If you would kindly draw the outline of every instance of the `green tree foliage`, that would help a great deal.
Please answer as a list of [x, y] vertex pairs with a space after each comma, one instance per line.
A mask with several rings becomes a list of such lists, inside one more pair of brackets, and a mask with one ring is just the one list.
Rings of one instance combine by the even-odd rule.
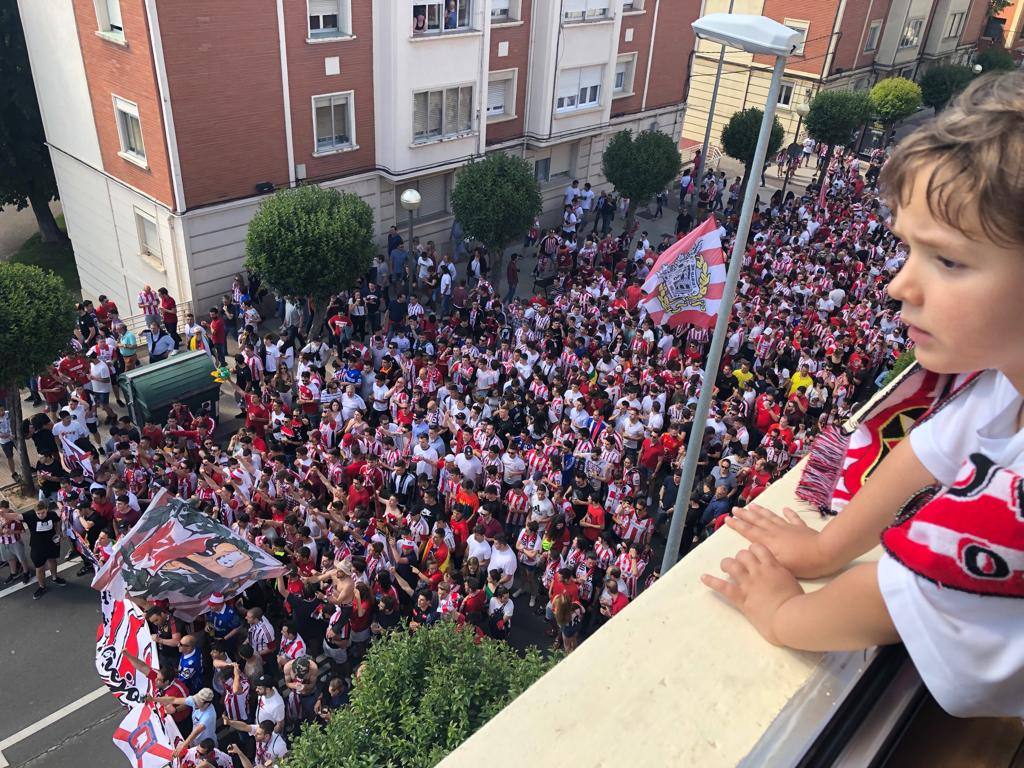
[[374, 250], [373, 238], [374, 220], [372, 208], [357, 195], [324, 189], [315, 184], [277, 192], [261, 204], [249, 226], [246, 244], [246, 267], [259, 275], [269, 286], [285, 295], [325, 297], [354, 286], [369, 267]]
[[0, 263], [0, 389], [5, 390], [12, 424], [20, 454], [21, 475], [27, 491], [32, 491], [32, 479], [24, 433], [21, 427], [21, 401], [19, 387], [30, 377], [39, 374], [62, 353], [69, 343], [76, 321], [75, 305], [62, 279], [53, 273], [31, 265]]
[[474, 632], [457, 629], [452, 622], [444, 621], [411, 634], [399, 630], [373, 646], [353, 689], [349, 706], [336, 712], [325, 727], [308, 726], [294, 742], [285, 768], [371, 768], [378, 765], [393, 768], [429, 768], [464, 741], [555, 663], [555, 659], [544, 660], [534, 648], [521, 658], [509, 645], [487, 639], [477, 643]]
[[879, 120], [888, 128], [913, 114], [922, 105], [922, 91], [919, 85], [908, 79], [900, 77], [885, 78], [874, 85], [868, 94], [872, 107]]
[[882, 383], [882, 387], [888, 384], [892, 381], [905, 369], [915, 362], [916, 358], [914, 349], [907, 349], [898, 357], [893, 366], [886, 374]]
[[603, 154], [602, 163], [604, 175], [617, 191], [630, 200], [627, 216], [626, 229], [631, 228], [637, 206], [650, 200], [657, 194], [666, 188], [681, 171], [682, 163], [678, 147], [671, 137], [658, 131], [642, 131], [635, 135], [627, 129], [615, 134], [608, 143]]
[[1016, 64], [1014, 58], [1005, 48], [990, 48], [979, 53], [975, 58], [975, 63], [981, 65], [983, 72], [996, 71], [1006, 71], [1016, 69]]
[[10, 204], [21, 210], [31, 203], [43, 242], [67, 241], [67, 236], [58, 226], [48, 204], [58, 193], [50, 157], [47, 148], [19, 14], [17, 0], [0, 0], [0, 108], [0, 209]]
[[818, 92], [811, 103], [805, 122], [809, 135], [816, 140], [827, 144], [829, 148], [824, 161], [820, 164], [822, 176], [827, 172], [835, 146], [844, 146], [848, 144], [856, 131], [871, 117], [872, 109], [870, 100], [865, 93], [847, 90], [826, 90]]
[[495, 152], [479, 160], [469, 163], [457, 173], [451, 197], [454, 216], [461, 224], [466, 235], [486, 245], [495, 266], [491, 277], [496, 286], [501, 281], [504, 250], [511, 243], [522, 238], [542, 209], [540, 190], [531, 165], [524, 159], [502, 152]]
[[[734, 113], [722, 131], [721, 137], [724, 150], [726, 154], [744, 164], [744, 175], [742, 185], [745, 190], [749, 178], [761, 170], [751, 168], [756, 148], [759, 133], [764, 114], [763, 110], [753, 107]], [[784, 140], [784, 129], [776, 116], [773, 123], [765, 159], [774, 157]]]
[[923, 104], [933, 108], [938, 111], [944, 108], [952, 97], [964, 89], [974, 79], [974, 74], [970, 67], [959, 65], [941, 65], [929, 69], [921, 78], [920, 82]]
[[989, 16], [996, 16], [1012, 4], [1013, 0], [989, 0]]

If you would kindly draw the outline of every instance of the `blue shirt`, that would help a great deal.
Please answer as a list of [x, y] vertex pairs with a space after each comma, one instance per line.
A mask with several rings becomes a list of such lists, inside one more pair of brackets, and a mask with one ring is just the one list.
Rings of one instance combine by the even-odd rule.
[[[219, 746], [216, 729], [217, 727], [217, 719], [216, 710], [212, 703], [208, 705], [203, 709], [199, 709], [199, 704], [190, 695], [185, 701], [186, 705], [191, 707], [191, 716], [193, 727], [193, 731], [198, 725], [203, 725], [204, 729], [195, 741], [197, 743], [202, 740], [209, 738], [213, 740], [215, 746]], [[182, 735], [187, 737], [187, 733]]]
[[198, 649], [193, 649], [189, 654], [180, 656], [178, 676], [182, 681], [190, 694], [196, 694], [203, 686], [203, 671], [202, 656]]
[[392, 274], [397, 274], [404, 271], [408, 253], [400, 247], [399, 247], [391, 252], [391, 270]]
[[236, 628], [241, 625], [241, 619], [238, 613], [225, 605], [220, 611], [216, 612], [211, 611], [208, 616], [213, 626], [214, 636], [219, 639], [223, 639], [227, 634]]

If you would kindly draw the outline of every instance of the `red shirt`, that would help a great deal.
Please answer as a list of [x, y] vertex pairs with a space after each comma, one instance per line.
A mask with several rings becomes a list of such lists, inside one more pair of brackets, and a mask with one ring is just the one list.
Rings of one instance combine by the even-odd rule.
[[66, 393], [64, 385], [57, 378], [47, 375], [42, 375], [39, 380], [39, 389], [47, 403], [53, 404], [60, 402]]
[[66, 357], [58, 364], [58, 371], [77, 385], [85, 384], [89, 379], [88, 364], [85, 358], [76, 356], [74, 357]]
[[160, 299], [160, 306], [162, 319], [165, 325], [174, 329], [177, 325], [177, 320], [176, 303], [174, 299], [168, 295], [163, 295]]
[[615, 616], [619, 612], [627, 605], [629, 601], [626, 595], [619, 591], [613, 599], [609, 607], [609, 612], [611, 616]]
[[600, 505], [594, 504], [588, 504], [587, 511], [584, 519], [589, 524], [598, 526], [597, 528], [583, 527], [581, 530], [583, 537], [592, 542], [596, 542], [600, 536], [604, 525], [605, 515], [604, 509]]
[[219, 316], [210, 321], [210, 331], [211, 339], [214, 344], [221, 344], [226, 343], [227, 333], [226, 322]]
[[662, 457], [664, 452], [663, 444], [659, 440], [651, 438], [646, 438], [642, 444], [639, 458], [641, 467], [642, 466], [653, 471]]
[[549, 598], [553, 601], [555, 597], [564, 593], [569, 595], [573, 602], [579, 602], [579, 584], [574, 580], [563, 581], [560, 575], [556, 573], [552, 581], [551, 587], [549, 589]]

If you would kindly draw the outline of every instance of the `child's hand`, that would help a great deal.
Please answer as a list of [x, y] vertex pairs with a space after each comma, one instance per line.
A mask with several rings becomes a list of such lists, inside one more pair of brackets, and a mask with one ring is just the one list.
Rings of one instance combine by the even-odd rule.
[[830, 573], [831, 569], [822, 549], [819, 532], [811, 528], [790, 508], [783, 508], [783, 517], [757, 504], [751, 504], [746, 507], [733, 509], [733, 516], [726, 520], [727, 525], [753, 543], [764, 545], [780, 563], [794, 575], [801, 578], [816, 578]]
[[728, 581], [706, 574], [702, 576], [703, 583], [723, 596], [732, 605], [743, 614], [766, 640], [774, 645], [781, 645], [773, 627], [773, 620], [778, 609], [791, 598], [803, 594], [803, 590], [793, 575], [780, 564], [766, 547], [755, 543], [749, 549], [740, 551], [735, 558], [724, 558], [720, 567], [732, 579]]

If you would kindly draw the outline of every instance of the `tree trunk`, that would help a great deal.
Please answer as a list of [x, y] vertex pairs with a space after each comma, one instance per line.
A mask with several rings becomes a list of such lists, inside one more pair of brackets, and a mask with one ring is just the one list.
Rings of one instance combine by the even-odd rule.
[[504, 255], [505, 247], [488, 247], [488, 252], [491, 256], [490, 273], [489, 277], [496, 294], [500, 293], [500, 289], [504, 275]]
[[819, 176], [818, 180], [819, 188], [825, 182], [833, 154], [834, 150], [834, 145], [829, 144], [828, 150], [820, 168], [819, 169]]
[[68, 238], [67, 234], [59, 227], [44, 195], [33, 195], [28, 198], [37, 221], [37, 225], [43, 242], [50, 243], [66, 242]]
[[630, 198], [629, 206], [628, 206], [626, 214], [625, 228], [627, 232], [632, 233], [636, 212], [638, 205], [636, 199]]
[[27, 448], [27, 439], [23, 426], [23, 417], [20, 388], [15, 384], [8, 389], [8, 411], [18, 452], [18, 460], [23, 492], [27, 497], [35, 493], [35, 486]]

